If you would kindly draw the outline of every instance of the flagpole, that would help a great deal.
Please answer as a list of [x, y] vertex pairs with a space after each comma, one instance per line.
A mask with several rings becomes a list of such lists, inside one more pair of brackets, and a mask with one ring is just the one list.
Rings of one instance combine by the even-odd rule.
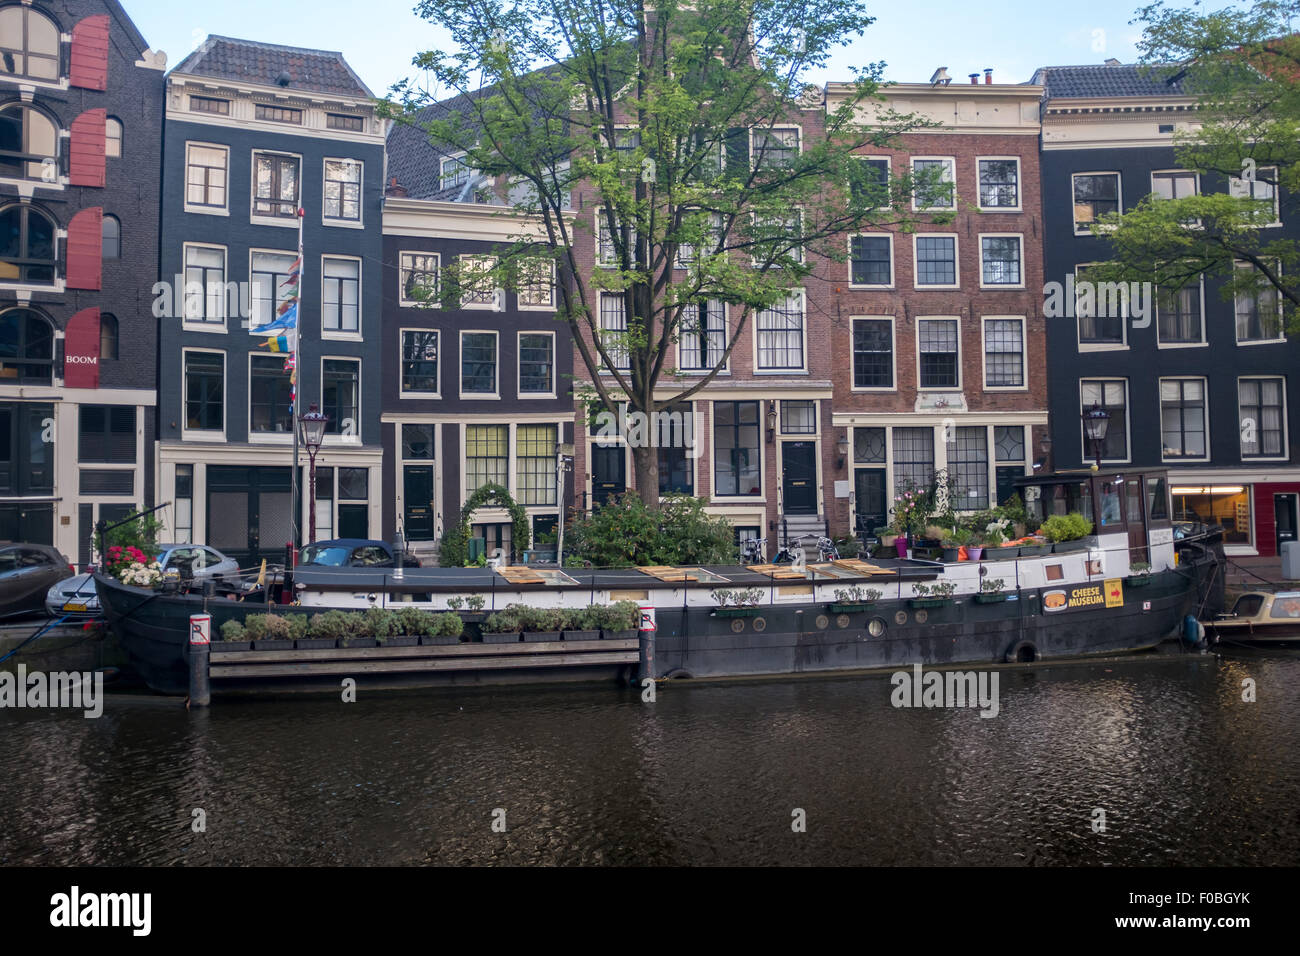
[[302, 545], [300, 530], [301, 508], [299, 481], [299, 464], [300, 460], [299, 437], [300, 399], [301, 385], [299, 353], [303, 329], [302, 314], [302, 277], [305, 266], [303, 233], [305, 221], [305, 209], [298, 207], [299, 224], [298, 249], [299, 270], [297, 292], [297, 319], [292, 340], [293, 369], [291, 374], [293, 431], [293, 463], [291, 478], [292, 535], [295, 549], [300, 549]]

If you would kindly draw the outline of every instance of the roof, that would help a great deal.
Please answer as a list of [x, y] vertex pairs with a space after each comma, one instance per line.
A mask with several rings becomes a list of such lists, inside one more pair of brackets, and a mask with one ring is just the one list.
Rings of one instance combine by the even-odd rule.
[[1176, 64], [1148, 66], [1112, 61], [1099, 65], [1051, 66], [1038, 68], [1030, 83], [1044, 85], [1046, 98], [1170, 97], [1190, 95], [1182, 82], [1183, 68]]
[[350, 96], [371, 99], [373, 94], [348, 65], [340, 52], [309, 49], [210, 35], [199, 47], [176, 66], [172, 72], [220, 79], [262, 86], [279, 86], [278, 78], [285, 72], [290, 81], [284, 89]]
[[424, 107], [406, 120], [394, 123], [389, 132], [386, 145], [388, 176], [404, 187], [408, 198], [447, 201], [465, 201], [465, 185], [440, 190], [441, 158], [452, 154], [430, 143], [425, 127], [429, 122], [459, 113], [469, 119], [469, 106], [478, 98], [490, 95], [495, 91], [494, 87], [487, 87]]

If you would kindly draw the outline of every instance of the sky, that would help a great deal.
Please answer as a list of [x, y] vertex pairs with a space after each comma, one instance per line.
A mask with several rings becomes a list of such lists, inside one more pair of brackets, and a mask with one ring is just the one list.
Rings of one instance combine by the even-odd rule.
[[[877, 21], [835, 57], [829, 69], [811, 80], [849, 79], [847, 66], [885, 60], [887, 80], [924, 83], [938, 66], [946, 66], [954, 82], [967, 82], [966, 75], [993, 67], [995, 82], [1026, 82], [1040, 65], [1098, 64], [1111, 57], [1132, 63], [1141, 28], [1129, 23], [1143, 0], [1090, 0], [1086, 3], [1066, 3], [1059, 0], [913, 0], [909, 3], [866, 0], [866, 9]], [[212, 5], [181, 4], [171, 0], [123, 0], [123, 5], [152, 48], [168, 53], [168, 69], [176, 65], [210, 33], [266, 42], [339, 51], [376, 96], [384, 94], [395, 81], [416, 75], [410, 61], [418, 51], [445, 48], [446, 35], [414, 13], [415, 0], [224, 0]]]

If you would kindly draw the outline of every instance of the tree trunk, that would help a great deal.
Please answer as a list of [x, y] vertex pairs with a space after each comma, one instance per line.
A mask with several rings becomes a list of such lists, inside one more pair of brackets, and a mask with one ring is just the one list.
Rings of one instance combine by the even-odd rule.
[[638, 495], [648, 509], [658, 510], [660, 504], [659, 485], [658, 447], [651, 443], [647, 447], [633, 446], [634, 478]]

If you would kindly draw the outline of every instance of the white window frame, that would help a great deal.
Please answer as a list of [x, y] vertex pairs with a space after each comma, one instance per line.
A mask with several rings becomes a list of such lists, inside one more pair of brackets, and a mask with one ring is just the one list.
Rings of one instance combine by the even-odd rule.
[[[325, 434], [323, 440], [324, 445], [341, 445], [345, 446], [362, 444], [362, 433], [364, 389], [364, 360], [355, 355], [335, 354], [322, 354], [319, 359], [317, 380], [320, 384], [321, 404], [323, 408], [324, 382], [324, 362], [329, 361], [344, 361], [355, 364], [357, 371], [356, 431], [352, 434]], [[339, 467], [351, 467], [346, 461]]]
[[[1161, 461], [1170, 463], [1191, 462], [1206, 462], [1210, 460], [1212, 445], [1210, 426], [1210, 398], [1208, 378], [1204, 376], [1192, 375], [1172, 375], [1157, 377], [1157, 395], [1160, 426]], [[1179, 456], [1167, 457], [1164, 450], [1163, 439], [1163, 399], [1160, 394], [1163, 384], [1167, 382], [1176, 382], [1199, 381], [1202, 385], [1202, 413], [1203, 417], [1205, 454], [1201, 456]]]
[[[1159, 315], [1159, 287], [1155, 287], [1155, 297], [1152, 306], [1155, 311], [1154, 320], [1158, 349], [1181, 349], [1206, 347], [1208, 345], [1206, 325], [1206, 309], [1204, 279], [1204, 273], [1199, 276], [1197, 285], [1200, 307], [1200, 340], [1195, 342], [1165, 342], [1161, 339]], [[1234, 335], [1235, 333], [1235, 301], [1234, 303]], [[1187, 287], [1180, 291], [1185, 291]]]
[[[472, 400], [496, 400], [501, 398], [501, 347], [499, 330], [469, 328], [458, 330], [458, 346], [456, 370], [458, 395], [461, 399]], [[464, 337], [468, 334], [487, 334], [493, 336], [496, 342], [495, 351], [495, 389], [492, 393], [484, 392], [466, 392], [463, 387], [464, 381]]]
[[[979, 259], [979, 283], [981, 289], [1000, 290], [1022, 290], [1026, 288], [1026, 258], [1025, 254], [1026, 246], [1023, 233], [1013, 232], [978, 233], [979, 247], [978, 251]], [[985, 259], [983, 246], [983, 242], [986, 238], [990, 239], [1005, 238], [1014, 238], [1018, 241], [1019, 249], [1019, 261], [1020, 283], [989, 283], [985, 281], [984, 274]]]
[[[322, 178], [321, 220], [322, 225], [345, 228], [362, 229], [365, 225], [364, 207], [365, 203], [365, 163], [361, 160], [350, 157], [323, 157], [321, 166]], [[354, 219], [327, 217], [325, 213], [326, 205], [324, 195], [325, 178], [327, 165], [332, 162], [349, 164], [359, 168], [358, 189], [358, 218]], [[340, 198], [340, 210], [343, 202]]]
[[[183, 192], [183, 212], [205, 215], [230, 216], [230, 180], [231, 176], [230, 147], [224, 144], [187, 140], [185, 144], [185, 177], [182, 184]], [[225, 157], [225, 171], [226, 185], [224, 191], [225, 203], [221, 206], [190, 203], [189, 196], [188, 172], [191, 165], [190, 151], [192, 147], [221, 151]]]
[[521, 257], [516, 263], [522, 263], [526, 259], [531, 258], [545, 262], [549, 265], [550, 277], [548, 302], [541, 304], [525, 304], [521, 287], [516, 289], [516, 308], [520, 311], [538, 311], [553, 312], [556, 308], [556, 301], [557, 269], [555, 260], [546, 257], [538, 256], [536, 257]]
[[1080, 171], [1071, 173], [1070, 194], [1071, 214], [1075, 236], [1091, 236], [1090, 223], [1080, 223], [1075, 217], [1075, 179], [1084, 176], [1114, 176], [1117, 184], [1117, 212], [1122, 213], [1124, 209], [1123, 196], [1123, 176], [1118, 170], [1097, 170], [1093, 171]]
[[[1237, 346], [1242, 347], [1264, 346], [1283, 343], [1287, 342], [1286, 333], [1286, 313], [1284, 299], [1279, 291], [1274, 290], [1277, 303], [1279, 328], [1282, 332], [1279, 337], [1268, 339], [1243, 340], [1238, 337], [1237, 332], [1236, 318], [1238, 310], [1239, 294], [1234, 294], [1233, 300], [1234, 339]], [[1234, 260], [1234, 269], [1249, 269], [1253, 271], [1257, 271], [1253, 263], [1243, 260]], [[1280, 260], [1273, 260], [1278, 274], [1282, 275], [1282, 268]]]
[[[982, 213], [1012, 213], [1023, 212], [1024, 204], [1024, 188], [1023, 165], [1020, 156], [1008, 155], [980, 155], [975, 158], [976, 199], [978, 211]], [[983, 206], [981, 193], [982, 181], [980, 171], [980, 165], [981, 161], [1007, 161], [1016, 163], [1016, 190], [1018, 203], [1014, 206]]]
[[[230, 406], [229, 399], [230, 361], [227, 350], [214, 348], [183, 346], [181, 352], [180, 372], [182, 441], [225, 442], [230, 419]], [[223, 380], [222, 405], [223, 413], [222, 418], [223, 426], [221, 430], [209, 429], [189, 429], [186, 424], [188, 420], [186, 407], [188, 391], [188, 384], [186, 366], [186, 356], [190, 353], [203, 353], [222, 355], [222, 372]]]
[[[399, 331], [398, 370], [398, 395], [400, 399], [441, 399], [444, 375], [442, 366], [443, 354], [442, 330], [421, 327], [401, 326]], [[409, 390], [404, 387], [404, 377], [402, 368], [404, 361], [404, 340], [407, 332], [432, 333], [437, 337], [437, 352], [438, 386], [437, 390], [432, 392]]]
[[1125, 305], [1120, 325], [1121, 331], [1121, 342], [1117, 343], [1083, 342], [1081, 331], [1081, 317], [1078, 307], [1078, 295], [1079, 269], [1100, 264], [1095, 262], [1077, 263], [1073, 272], [1075, 299], [1069, 306], [1074, 313], [1076, 324], [1076, 347], [1079, 353], [1109, 351], [1120, 351], [1130, 349], [1127, 337], [1129, 315], [1127, 304]]
[[1242, 422], [1241, 399], [1240, 393], [1241, 383], [1245, 381], [1280, 381], [1282, 386], [1281, 390], [1282, 404], [1282, 452], [1277, 455], [1247, 455], [1241, 451], [1240, 435], [1239, 437], [1238, 456], [1243, 463], [1270, 462], [1284, 462], [1290, 460], [1287, 390], [1287, 377], [1282, 374], [1251, 374], [1237, 376], [1237, 410], [1239, 427]]
[[763, 309], [754, 309], [751, 334], [753, 362], [752, 373], [757, 376], [808, 374], [808, 320], [807, 293], [803, 287], [788, 290], [787, 302], [798, 298], [801, 309], [802, 319], [800, 332], [801, 342], [801, 365], [797, 367], [766, 368], [760, 365], [761, 352], [760, 342], [759, 316]]
[[[912, 235], [913, 253], [913, 288], [917, 291], [930, 291], [957, 290], [961, 288], [960, 247], [960, 238], [956, 232], [919, 232]], [[950, 284], [923, 284], [919, 282], [918, 242], [919, 238], [949, 238], [953, 239], [954, 282]]]
[[[607, 240], [610, 246], [611, 258], [607, 259], [602, 255], [602, 248], [606, 243], [602, 237], [608, 234], [607, 219], [604, 209], [599, 207], [594, 210], [594, 263], [597, 267], [607, 269], [616, 269], [620, 268], [613, 242], [612, 236]], [[633, 227], [630, 232], [630, 237], [634, 247], [637, 239], [637, 230]], [[621, 229], [621, 221], [616, 220], [616, 227]]]
[[[363, 341], [364, 299], [364, 265], [361, 257], [335, 254], [322, 254], [319, 261], [320, 275], [320, 326], [322, 339], [350, 341]], [[326, 279], [325, 264], [328, 260], [351, 261], [357, 264], [357, 331], [343, 330], [329, 330], [324, 327], [324, 292]]]
[[[622, 292], [597, 292], [596, 327], [595, 334], [600, 335], [606, 330], [603, 324], [604, 316], [603, 301], [608, 296], [622, 297]], [[630, 353], [628, 359], [628, 366], [612, 368], [601, 362], [599, 369], [600, 374], [612, 375], [615, 371], [625, 373], [630, 372]], [[623, 300], [624, 330], [613, 330], [626, 332], [627, 326], [627, 313], [626, 300]], [[593, 349], [595, 359], [600, 362], [600, 354]], [[602, 340], [601, 346], [605, 346], [606, 352], [611, 351], [611, 347], [607, 346]]]
[[[253, 357], [266, 358], [278, 358], [282, 360], [286, 357], [280, 353], [269, 353], [264, 350], [256, 350], [250, 349], [246, 359], [247, 365], [246, 374], [248, 406], [245, 425], [246, 429], [245, 433], [250, 444], [288, 444], [293, 442], [293, 431], [280, 433], [270, 432], [254, 432], [252, 425], [252, 361]], [[294, 428], [298, 427], [291, 417], [290, 423]]]
[[[895, 289], [896, 277], [894, 234], [889, 232], [857, 232], [846, 237], [846, 247], [848, 255], [847, 266], [848, 264], [847, 276], [849, 287], [853, 289], [866, 289], [889, 290]], [[889, 247], [889, 281], [885, 284], [857, 283], [853, 282], [853, 239], [860, 238], [887, 238]]]
[[1256, 179], [1251, 182], [1249, 188], [1245, 188], [1247, 181], [1236, 177], [1229, 177], [1229, 195], [1241, 198], [1254, 198], [1255, 184], [1259, 182], [1258, 175], [1266, 170], [1272, 170], [1272, 181], [1273, 221], [1257, 228], [1275, 228], [1283, 226], [1280, 215], [1280, 196], [1279, 167], [1270, 165], [1256, 168]]
[[[534, 400], [555, 399], [557, 395], [558, 360], [556, 332], [545, 330], [530, 330], [524, 329], [516, 332], [516, 396], [521, 400]], [[551, 338], [551, 388], [549, 392], [523, 392], [522, 387], [522, 340], [523, 335], [532, 335], [547, 336]]]
[[[1133, 447], [1133, 438], [1131, 426], [1131, 392], [1129, 378], [1115, 376], [1085, 376], [1077, 380], [1077, 402], [1081, 416], [1084, 409], [1084, 401], [1082, 397], [1082, 386], [1085, 382], [1102, 384], [1104, 397], [1104, 385], [1110, 383], [1119, 383], [1123, 386], [1124, 398], [1125, 430], [1126, 441], [1125, 446], [1125, 457], [1121, 459], [1101, 458], [1102, 464], [1127, 464], [1132, 461]], [[1084, 436], [1081, 420], [1077, 431], [1080, 441], [1081, 461], [1086, 463], [1093, 461], [1092, 453]]]
[[[849, 321], [848, 349], [849, 359], [849, 380], [851, 392], [868, 393], [894, 393], [898, 391], [898, 347], [896, 317], [892, 315], [851, 315]], [[891, 387], [857, 387], [854, 383], [855, 379], [853, 362], [854, 356], [854, 323], [859, 320], [868, 321], [888, 321], [890, 326], [891, 358]]]
[[[228, 246], [201, 242], [183, 242], [182, 247], [182, 259], [180, 272], [184, 281], [181, 291], [182, 328], [188, 331], [193, 331], [224, 334], [227, 330], [229, 321], [229, 304], [225, 290], [230, 281], [230, 259]], [[221, 295], [222, 311], [221, 321], [205, 321], [201, 319], [189, 319], [188, 314], [188, 306], [185, 288], [188, 284], [187, 274], [188, 266], [188, 251], [192, 248], [213, 249], [220, 250], [223, 258], [222, 275], [222, 291]], [[202, 295], [206, 311], [208, 292], [205, 287]]]
[[[1191, 195], [1196, 196], [1201, 194], [1199, 172], [1182, 168], [1169, 168], [1165, 169], [1151, 169], [1150, 174], [1150, 191], [1154, 196], [1156, 176], [1176, 176], [1183, 177], [1190, 176], [1193, 183], [1194, 191]], [[1178, 198], [1188, 198], [1186, 197], [1174, 197]], [[1164, 197], [1156, 197], [1163, 199]]]
[[[439, 161], [439, 191], [455, 188], [463, 188], [474, 176], [474, 170], [462, 161], [467, 157], [467, 152], [461, 151], [450, 155], [440, 156]], [[445, 183], [447, 175], [446, 166], [453, 161], [466, 170], [466, 178], [465, 182], [449, 185]]]
[[[680, 374], [693, 376], [707, 374], [712, 368], [682, 368], [682, 355], [681, 338], [683, 334], [695, 334], [683, 332], [679, 324], [677, 340], [673, 347], [676, 351], [674, 357], [677, 370]], [[723, 338], [722, 347], [724, 354], [730, 339], [730, 307], [716, 299], [709, 299], [709, 303], [716, 303], [722, 306], [723, 324]], [[728, 355], [722, 369], [718, 373], [718, 375], [730, 375], [730, 355]]]
[[[981, 346], [982, 386], [985, 391], [996, 392], [1025, 392], [1029, 391], [1027, 324], [1026, 317], [1022, 315], [990, 315], [981, 315]], [[988, 357], [987, 328], [989, 321], [1014, 321], [1020, 324], [1021, 352], [1021, 385], [990, 385], [988, 379]]]
[[[915, 367], [917, 392], [952, 392], [964, 390], [963, 350], [961, 317], [954, 315], [925, 315], [916, 317], [914, 335]], [[957, 359], [956, 363], [957, 381], [954, 385], [936, 386], [922, 386], [921, 381], [921, 358], [920, 335], [922, 323], [930, 321], [951, 321], [956, 327]]]
[[[398, 277], [399, 287], [398, 291], [399, 307], [431, 308], [440, 306], [442, 289], [442, 266], [440, 253], [408, 249], [399, 251], [398, 258]], [[435, 297], [423, 301], [406, 298], [404, 274], [407, 271], [404, 266], [404, 260], [405, 256], [422, 256], [435, 259], [437, 272]]]
[[[796, 158], [802, 155], [805, 140], [803, 127], [796, 123], [785, 123], [768, 126], [754, 127], [749, 128], [749, 142], [750, 170], [758, 170], [757, 153], [755, 147], [755, 133], [759, 132], [768, 133], [774, 133], [794, 130], [797, 134], [797, 147], [794, 153]], [[765, 169], [778, 169], [786, 167], [768, 165]]]
[[915, 185], [912, 190], [911, 206], [913, 211], [951, 211], [956, 212], [958, 208], [958, 201], [956, 177], [956, 164], [955, 157], [948, 155], [915, 155], [908, 157], [909, 172], [914, 180], [916, 171], [915, 162], [920, 161], [941, 161], [947, 163], [947, 180], [951, 185], [952, 202], [946, 205], [934, 206], [918, 206]]
[[854, 154], [849, 158], [859, 161], [883, 161], [886, 165], [886, 172], [887, 182], [892, 180], [892, 157], [888, 155], [872, 154]]
[[[757, 230], [760, 225], [760, 220], [771, 219], [782, 219], [786, 218], [784, 213], [776, 213], [769, 216], [754, 211], [751, 215], [751, 224]], [[803, 264], [806, 260], [805, 247], [801, 244], [791, 251], [791, 257], [797, 264]], [[797, 221], [796, 227], [801, 235], [803, 232], [803, 224], [804, 212], [802, 207], [795, 207], [791, 210]], [[757, 268], [761, 268], [761, 264], [757, 257], [751, 256], [751, 265]], [[782, 267], [774, 262], [769, 268], [778, 270]]]
[[[292, 263], [297, 257], [297, 250], [255, 247], [250, 247], [248, 251], [248, 280], [250, 313], [246, 318], [247, 327], [252, 335], [264, 325], [269, 324], [277, 318], [274, 314], [277, 289], [271, 289], [271, 305], [273, 314], [264, 322], [257, 325], [253, 324], [254, 317], [251, 313], [254, 296], [253, 275], [254, 271], [253, 264], [254, 254], [261, 254], [288, 256]], [[301, 281], [299, 302], [301, 308]]]
[[[460, 309], [464, 310], [504, 312], [504, 290], [499, 286], [492, 288], [492, 302], [465, 302], [463, 285], [458, 286], [460, 298], [458, 304]], [[489, 263], [484, 271], [497, 268], [500, 263], [499, 257], [488, 255], [461, 254], [458, 258], [458, 266], [463, 268], [466, 263], [477, 263], [481, 266]]]
[[254, 210], [257, 199], [256, 191], [257, 173], [257, 158], [259, 154], [264, 154], [296, 159], [298, 164], [298, 179], [297, 186], [298, 194], [296, 202], [299, 209], [303, 209], [305, 163], [303, 154], [268, 147], [253, 147], [250, 151], [249, 210], [251, 224], [276, 226], [298, 230], [300, 217], [273, 217], [260, 215]]

